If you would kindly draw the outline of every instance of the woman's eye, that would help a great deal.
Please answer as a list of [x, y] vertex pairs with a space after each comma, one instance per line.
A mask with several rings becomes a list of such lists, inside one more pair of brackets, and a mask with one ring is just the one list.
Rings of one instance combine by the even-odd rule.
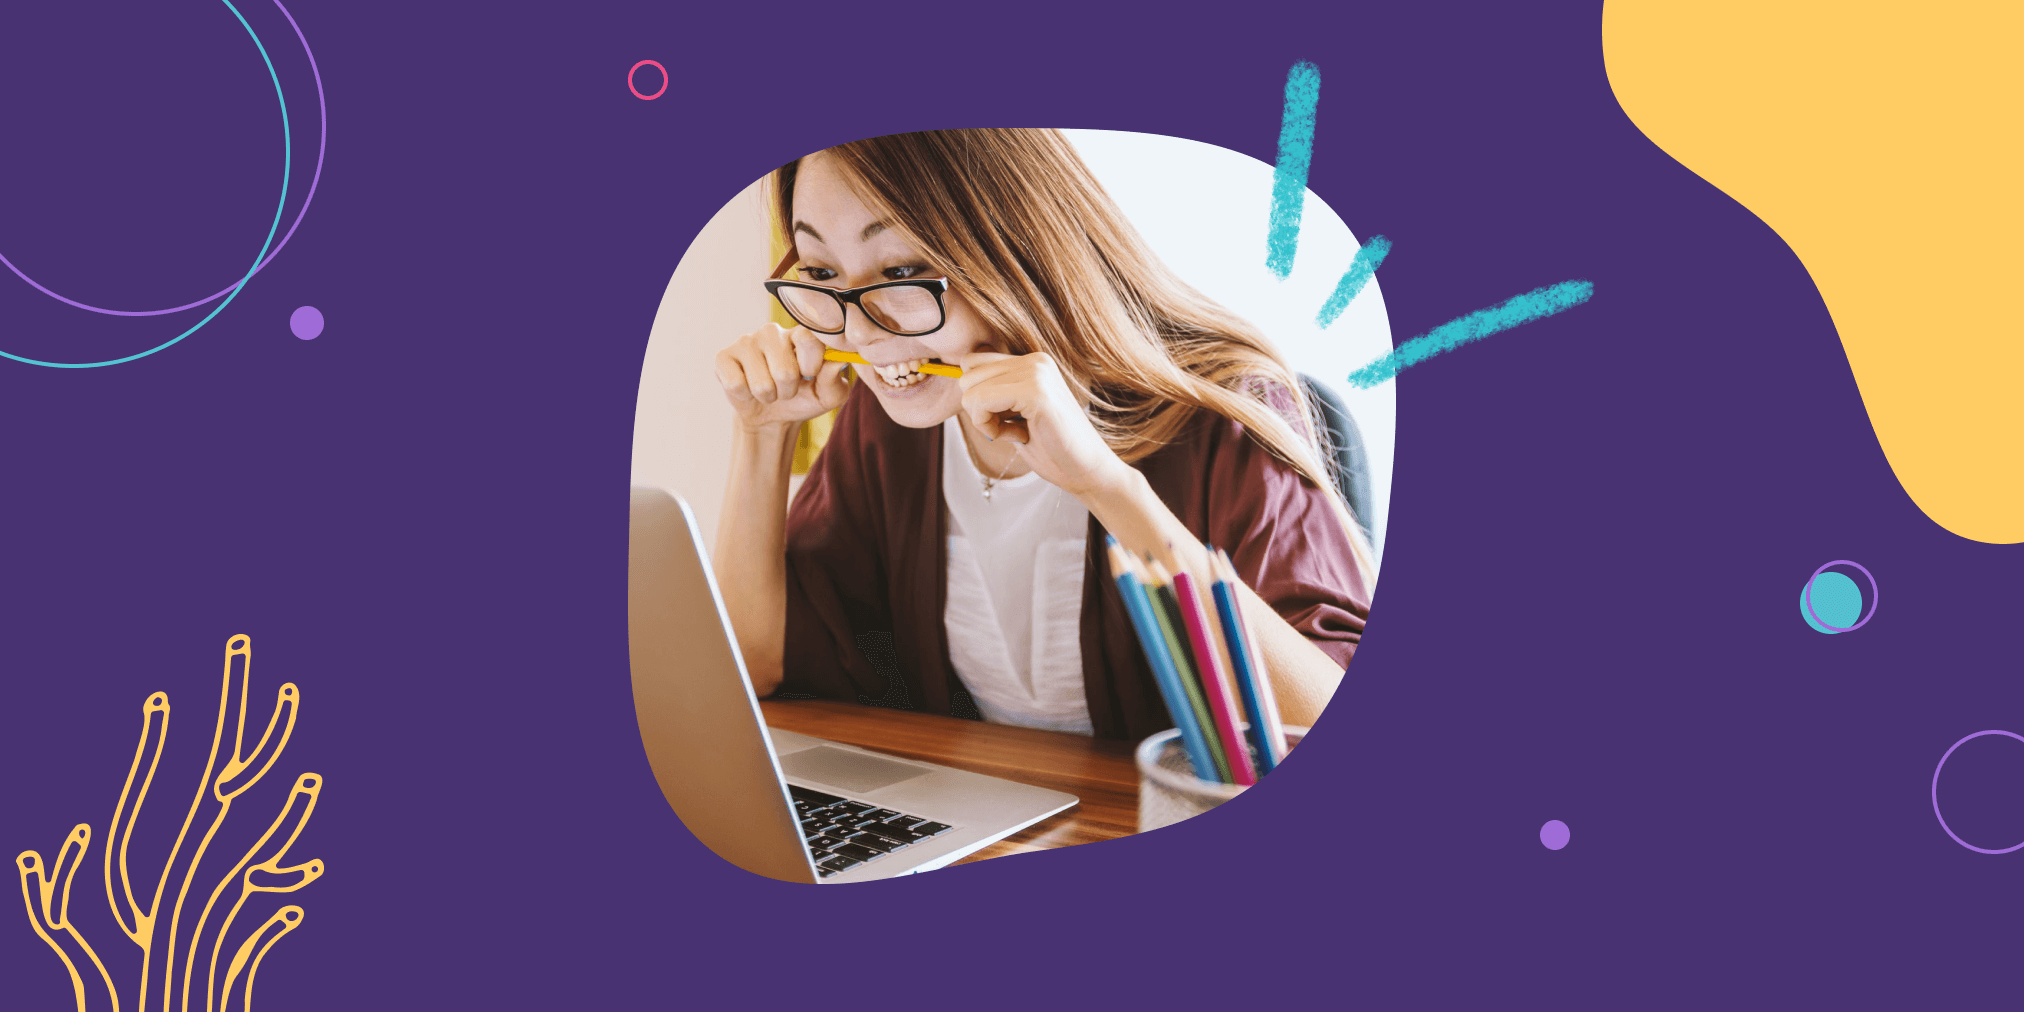
[[834, 271], [828, 269], [816, 267], [803, 267], [799, 269], [805, 281], [816, 282], [831, 280], [836, 276]]
[[904, 280], [917, 277], [928, 272], [930, 268], [923, 266], [903, 266], [887, 268], [881, 273], [890, 280]]

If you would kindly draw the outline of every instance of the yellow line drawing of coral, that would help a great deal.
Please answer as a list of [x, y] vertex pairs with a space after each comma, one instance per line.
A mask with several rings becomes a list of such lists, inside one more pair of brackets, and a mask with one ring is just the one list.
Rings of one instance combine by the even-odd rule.
[[[112, 1009], [117, 1012], [118, 999], [109, 974], [97, 954], [69, 922], [69, 905], [71, 881], [89, 845], [90, 828], [87, 823], [75, 826], [58, 851], [55, 864], [45, 867], [38, 851], [25, 851], [16, 858], [31, 928], [61, 959], [69, 975], [78, 1009], [86, 1009], [86, 986], [71, 952], [51, 934], [62, 933], [85, 955], [96, 970], [111, 1000]], [[52, 901], [61, 879], [61, 903], [52, 910]]]
[[[298, 776], [282, 808], [265, 831], [215, 884], [186, 937], [183, 929], [185, 908], [206, 856], [237, 799], [269, 773], [292, 736], [300, 705], [300, 690], [292, 682], [281, 685], [264, 730], [249, 749], [245, 728], [251, 659], [250, 636], [228, 638], [215, 729], [204, 773], [146, 904], [135, 893], [128, 855], [141, 809], [156, 778], [172, 712], [166, 692], [152, 693], [142, 705], [143, 729], [103, 847], [104, 884], [109, 907], [122, 932], [141, 949], [141, 974], [132, 1010], [171, 1012], [250, 1010], [256, 972], [273, 944], [300, 926], [305, 916], [301, 906], [284, 905], [232, 950], [221, 987], [217, 967], [237, 918], [255, 894], [296, 892], [323, 875], [326, 865], [321, 859], [282, 865], [314, 811], [325, 779], [311, 772]], [[94, 969], [105, 994], [104, 1007], [120, 1010], [120, 993], [104, 963], [70, 921], [71, 885], [91, 841], [91, 826], [76, 825], [48, 865], [37, 851], [23, 851], [16, 859], [27, 914], [35, 934], [54, 951], [68, 972], [78, 1012], [87, 1012], [99, 988], [87, 986], [82, 964]], [[162, 903], [192, 830], [208, 813], [208, 824], [187, 860], [183, 862], [175, 901], [168, 911], [168, 931], [159, 932]], [[236, 885], [234, 900], [213, 928], [211, 918], [221, 898]], [[209, 937], [207, 972], [199, 982], [192, 973]], [[182, 974], [174, 974], [181, 953]]]

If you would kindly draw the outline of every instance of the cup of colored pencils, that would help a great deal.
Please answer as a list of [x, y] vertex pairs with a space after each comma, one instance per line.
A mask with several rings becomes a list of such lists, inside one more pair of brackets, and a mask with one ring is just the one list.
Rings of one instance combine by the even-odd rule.
[[[1203, 780], [1197, 777], [1176, 728], [1149, 737], [1137, 747], [1135, 757], [1140, 776], [1138, 799], [1138, 832], [1145, 832], [1177, 823], [1201, 814], [1242, 793], [1248, 787]], [[1297, 745], [1309, 728], [1283, 724], [1280, 729], [1290, 745]]]
[[1242, 612], [1238, 577], [1226, 554], [1210, 547], [1198, 570], [1171, 571], [1156, 558], [1139, 559], [1108, 538], [1107, 549], [1112, 572], [1175, 728], [1150, 737], [1137, 749], [1141, 779], [1141, 831], [1187, 818], [1234, 796], [1277, 766], [1304, 730], [1284, 727], [1255, 637]]

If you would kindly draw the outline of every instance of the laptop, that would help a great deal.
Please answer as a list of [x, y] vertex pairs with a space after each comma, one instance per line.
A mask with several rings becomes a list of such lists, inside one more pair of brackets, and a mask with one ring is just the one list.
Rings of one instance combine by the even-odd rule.
[[690, 831], [718, 855], [747, 871], [788, 882], [840, 883], [887, 878], [940, 868], [1078, 803], [1072, 795], [766, 727], [692, 512], [683, 499], [659, 488], [634, 488], [631, 495], [628, 604], [632, 683], [637, 720], [649, 762], [667, 800]]

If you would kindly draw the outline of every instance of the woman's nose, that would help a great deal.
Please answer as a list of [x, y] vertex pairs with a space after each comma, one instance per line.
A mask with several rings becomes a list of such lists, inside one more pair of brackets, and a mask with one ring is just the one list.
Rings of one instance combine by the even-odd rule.
[[845, 319], [844, 337], [853, 347], [861, 352], [865, 348], [875, 344], [886, 336], [886, 332], [867, 319], [861, 306], [847, 305], [845, 309]]

